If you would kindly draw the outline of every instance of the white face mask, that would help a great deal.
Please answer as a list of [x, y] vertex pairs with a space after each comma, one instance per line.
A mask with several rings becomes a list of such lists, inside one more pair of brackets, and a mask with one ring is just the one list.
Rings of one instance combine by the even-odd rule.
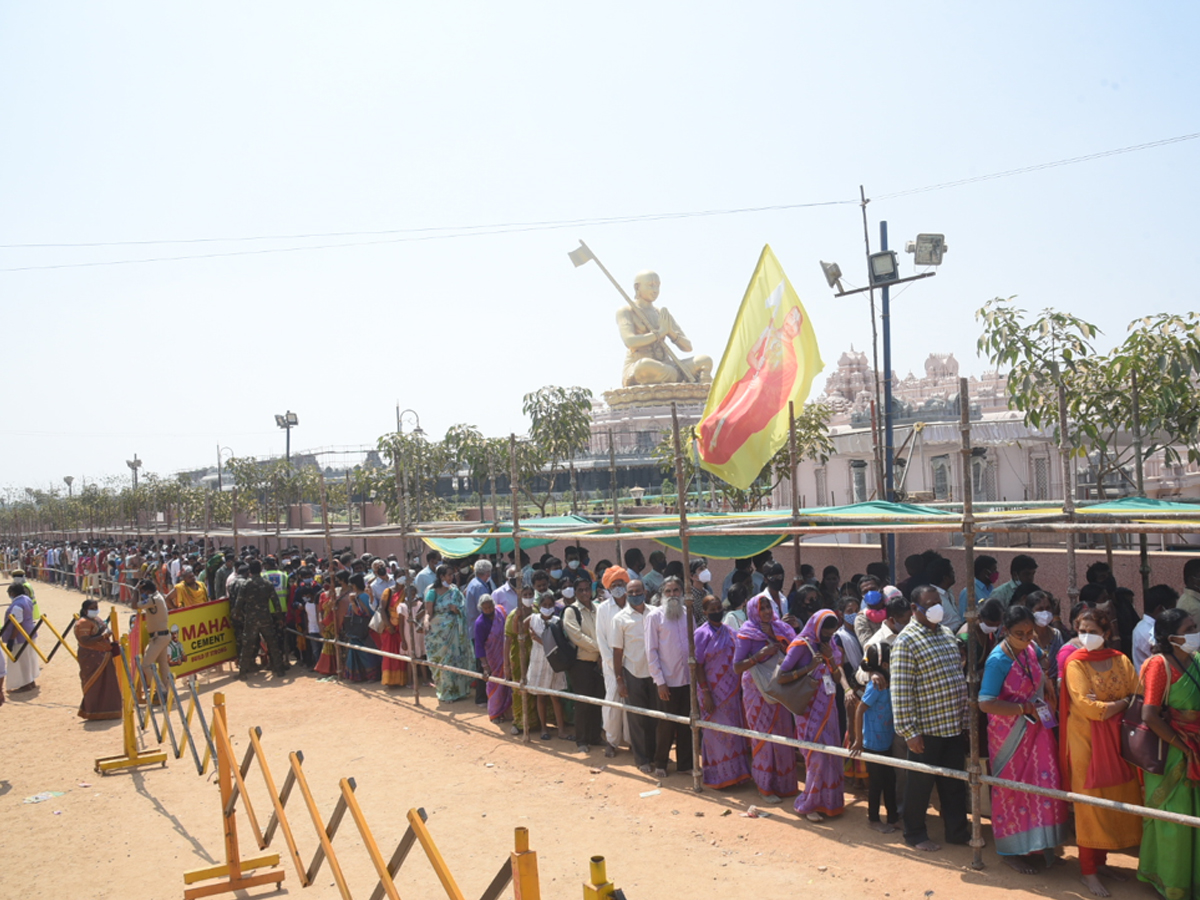
[[101, 617], [100, 611], [97, 609], [88, 609], [88, 617], [98, 619]]
[[574, 570], [579, 568], [580, 564], [579, 560], [570, 560], [567, 564], [570, 569]]
[[556, 610], [554, 607], [541, 607], [540, 612], [543, 617], [549, 619], [555, 614]]
[[981, 622], [979, 626], [982, 632], [989, 635], [995, 634], [999, 630], [999, 626], [995, 625], [991, 625]]
[[1091, 651], [1095, 651], [1104, 646], [1104, 639], [1102, 635], [1091, 633], [1083, 633], [1078, 635], [1080, 645], [1086, 650]]
[[706, 568], [697, 573], [697, 577], [700, 582], [707, 585], [711, 580], [711, 571], [707, 568]]
[[575, 598], [575, 592], [574, 588], [568, 587], [562, 590], [562, 597], [569, 600]]
[[1050, 611], [1038, 611], [1034, 613], [1034, 618], [1037, 625], [1043, 627], [1049, 626], [1053, 620], [1053, 613]]
[[407, 581], [407, 576], [401, 575], [396, 578], [396, 583], [401, 586], [406, 585]]
[[556, 580], [562, 578], [563, 570], [560, 568], [556, 569], [550, 570], [550, 574], [552, 578]]
[[521, 597], [521, 603], [526, 607], [532, 607], [534, 602], [534, 597]]
[[940, 624], [943, 620], [945, 611], [940, 603], [932, 606], [925, 611], [924, 614], [929, 623], [935, 625]]
[[1200, 651], [1200, 633], [1192, 633], [1194, 634], [1183, 635], [1183, 643], [1180, 648], [1186, 653], [1193, 654]]
[[626, 596], [626, 588], [620, 585], [616, 585], [610, 589], [611, 596], [616, 599], [620, 599]]

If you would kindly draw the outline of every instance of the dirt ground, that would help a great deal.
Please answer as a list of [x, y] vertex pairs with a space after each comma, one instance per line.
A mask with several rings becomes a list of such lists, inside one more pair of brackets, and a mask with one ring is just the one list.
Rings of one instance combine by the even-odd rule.
[[[513, 827], [528, 827], [546, 900], [581, 897], [591, 855], [606, 856], [609, 876], [630, 900], [732, 894], [772, 898], [816, 890], [821, 898], [999, 898], [1015, 891], [1048, 897], [1083, 897], [1074, 848], [1068, 848], [1066, 863], [1034, 876], [1018, 876], [986, 849], [984, 871], [970, 869], [970, 848], [954, 847], [929, 855], [906, 848], [899, 834], [880, 835], [867, 828], [864, 796], [847, 795], [847, 813], [839, 820], [815, 825], [793, 816], [787, 803], [763, 820], [739, 815], [758, 799], [752, 788], [692, 794], [690, 777], [669, 775], [657, 796], [639, 797], [657, 784], [637, 771], [627, 751], [607, 762], [598, 749], [586, 757], [561, 740], [527, 746], [496, 726], [470, 700], [440, 706], [428, 697], [416, 708], [411, 690], [322, 682], [297, 667], [281, 680], [262, 675], [243, 683], [226, 667], [200, 676], [206, 713], [215, 691], [225, 691], [232, 735], [241, 755], [251, 726], [261, 726], [266, 756], [278, 784], [286, 773], [288, 751], [300, 750], [320, 815], [327, 820], [339, 795], [339, 778], [354, 777], [360, 805], [386, 857], [404, 832], [406, 811], [424, 806], [432, 834], [466, 898], [479, 897], [513, 847]], [[24, 898], [173, 898], [182, 896], [184, 870], [220, 862], [222, 835], [215, 776], [199, 777], [189, 755], [159, 767], [101, 777], [93, 771], [93, 760], [121, 751], [120, 721], [86, 723], [76, 716], [81, 687], [75, 662], [61, 650], [39, 679], [39, 690], [10, 697], [0, 709], [0, 847], [6, 860], [2, 896]], [[333, 843], [354, 897], [367, 898], [377, 881], [358, 832], [348, 815]], [[396, 879], [403, 898], [445, 897], [424, 854], [416, 847]], [[339, 896], [327, 862], [312, 887], [302, 890], [280, 834], [269, 849], [280, 852], [287, 875], [281, 893], [318, 898]], [[80, 594], [38, 584], [40, 608], [58, 626], [79, 609]], [[318, 845], [312, 823], [297, 791], [286, 807], [306, 866]], [[264, 823], [271, 810], [261, 775], [253, 768], [248, 781], [253, 806]], [[1145, 884], [1112, 885], [1115, 897], [1156, 897]], [[238, 821], [243, 856], [256, 855], [252, 834], [244, 815]], [[1135, 859], [1116, 855], [1110, 860], [1132, 878]], [[23, 799], [47, 790], [63, 795], [32, 805]], [[931, 837], [941, 837], [941, 825], [931, 813]], [[241, 896], [271, 896], [269, 886]]]

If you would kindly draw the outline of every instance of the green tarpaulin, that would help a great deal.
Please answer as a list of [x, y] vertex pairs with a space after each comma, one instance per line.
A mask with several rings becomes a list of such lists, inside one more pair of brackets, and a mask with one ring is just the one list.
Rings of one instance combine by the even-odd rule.
[[[512, 552], [514, 545], [511, 535], [511, 523], [486, 523], [475, 531], [480, 538], [438, 538], [433, 536], [423, 537], [424, 543], [440, 552], [448, 559], [460, 559], [476, 555], [490, 556]], [[585, 518], [571, 515], [532, 519], [519, 522], [520, 532], [532, 531], [573, 532], [598, 530], [599, 526]], [[548, 545], [559, 538], [554, 537], [540, 538], [522, 537], [521, 544], [524, 549]], [[510, 534], [505, 534], [506, 528]]]

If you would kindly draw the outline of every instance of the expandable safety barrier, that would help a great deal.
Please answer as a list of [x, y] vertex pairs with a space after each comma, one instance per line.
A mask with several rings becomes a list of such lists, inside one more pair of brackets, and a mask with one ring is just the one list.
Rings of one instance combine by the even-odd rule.
[[[303, 769], [303, 754], [296, 750], [288, 754], [288, 772], [279, 790], [263, 751], [261, 727], [249, 728], [249, 746], [238, 764], [228, 728], [224, 694], [215, 694], [211, 729], [220, 781], [221, 812], [225, 837], [225, 863], [184, 872], [185, 889], [185, 899], [228, 893], [263, 884], [281, 884], [287, 873], [279, 867], [279, 852], [243, 860], [238, 846], [236, 813], [239, 800], [259, 850], [267, 850], [277, 834], [282, 833], [289, 858], [302, 887], [312, 886], [326, 858], [342, 899], [353, 899], [333, 842], [347, 811], [357, 828], [378, 878], [370, 900], [400, 900], [395, 879], [415, 844], [419, 843], [449, 900], [467, 900], [428, 830], [425, 810], [417, 808], [408, 810], [408, 826], [389, 858], [385, 859], [359, 804], [354, 779], [347, 777], [339, 781], [340, 796], [328, 820], [321, 816]], [[498, 900], [511, 882], [516, 900], [540, 900], [536, 852], [529, 849], [528, 829], [516, 828], [514, 848], [480, 896], [480, 900]], [[297, 787], [318, 843], [311, 860], [306, 867], [285, 807]], [[246, 789], [246, 778], [256, 762], [273, 810], [263, 829]]]
[[[19, 660], [22, 654], [32, 648], [45, 666], [53, 659], [59, 648], [63, 647], [72, 658], [77, 660], [77, 654], [66, 642], [64, 634], [59, 632], [44, 613], [27, 633], [21, 624], [9, 615], [5, 617], [4, 623], [0, 625], [0, 630], [10, 623], [23, 637], [26, 642], [11, 650], [1, 641], [0, 649], [11, 663]], [[35, 640], [43, 624], [55, 636], [55, 643], [47, 655], [38, 645]], [[74, 614], [64, 632], [69, 632], [79, 616]]]

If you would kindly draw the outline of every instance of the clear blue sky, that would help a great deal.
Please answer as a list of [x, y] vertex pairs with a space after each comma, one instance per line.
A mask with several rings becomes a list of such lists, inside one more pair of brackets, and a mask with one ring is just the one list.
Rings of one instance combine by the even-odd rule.
[[[603, 218], [855, 199], [862, 183], [871, 197], [1200, 131], [1194, 38], [1200, 14], [1195, 4], [1041, 3], [902, 5], [891, 3], [282, 3], [0, 4], [0, 244], [150, 241], [401, 230]], [[662, 276], [662, 298], [702, 351], [718, 359], [762, 244], [770, 243], [808, 307], [828, 366], [850, 345], [869, 347], [868, 302], [834, 300], [817, 263], [836, 259], [854, 284], [865, 282], [860, 209], [847, 205], [419, 240], [431, 231], [369, 246], [91, 267], [79, 263], [298, 247], [372, 238], [0, 249], [0, 303], [10, 347], [2, 486], [121, 475], [135, 450], [159, 474], [213, 461], [218, 442], [245, 456], [283, 452], [274, 413], [298, 412], [293, 447], [369, 443], [393, 426], [395, 402], [417, 409], [431, 435], [464, 421], [495, 435], [524, 430], [521, 395], [546, 384], [581, 384], [598, 393], [618, 385], [622, 351], [612, 317], [621, 300], [594, 265], [574, 270], [565, 254], [583, 237], [622, 282], [649, 266]], [[904, 291], [894, 302], [895, 369], [919, 371], [929, 351], [955, 352], [966, 374], [980, 372], [973, 312], [991, 296], [1017, 294], [1026, 308], [1057, 307], [1092, 319], [1113, 343], [1136, 314], [1194, 309], [1192, 214], [1198, 201], [1200, 140], [869, 204], [873, 244], [886, 217], [894, 248], [921, 231], [944, 231], [951, 249], [939, 274]]]

